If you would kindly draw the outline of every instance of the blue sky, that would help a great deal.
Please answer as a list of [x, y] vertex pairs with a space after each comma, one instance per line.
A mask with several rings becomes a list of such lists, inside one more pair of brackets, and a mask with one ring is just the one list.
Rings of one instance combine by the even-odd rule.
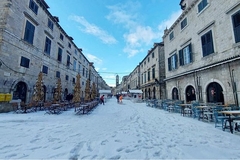
[[162, 40], [163, 32], [166, 27], [169, 28], [181, 13], [181, 10], [179, 5], [180, 0], [111, 0], [45, 0], [49, 6], [49, 10], [52, 15], [59, 17], [60, 22], [59, 23], [68, 35], [74, 38], [74, 42], [78, 47], [83, 49], [83, 53], [90, 62], [94, 62], [95, 68], [106, 82], [109, 86], [115, 86], [116, 80], [116, 75], [120, 75], [120, 83], [122, 77], [131, 73], [147, 54], [155, 42], [161, 42]]

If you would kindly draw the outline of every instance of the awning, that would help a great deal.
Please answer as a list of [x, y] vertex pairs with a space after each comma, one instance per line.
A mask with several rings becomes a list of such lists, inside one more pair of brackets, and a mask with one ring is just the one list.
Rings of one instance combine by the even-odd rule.
[[129, 93], [141, 93], [139, 94], [143, 93], [142, 90], [129, 90]]

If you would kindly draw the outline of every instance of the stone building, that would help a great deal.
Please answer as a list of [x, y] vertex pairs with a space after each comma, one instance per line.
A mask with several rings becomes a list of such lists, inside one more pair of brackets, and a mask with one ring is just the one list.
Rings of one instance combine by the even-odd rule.
[[[72, 93], [75, 83], [77, 74], [80, 73], [81, 77], [81, 97], [84, 97], [84, 92], [87, 79], [90, 79], [91, 84], [101, 82], [98, 86], [98, 89], [104, 88], [108, 88], [108, 86], [92, 65], [84, 55], [81, 48], [75, 45], [71, 36], [67, 34], [59, 24], [59, 18], [52, 15], [48, 10], [49, 7], [44, 0], [1, 0], [0, 3], [0, 55], [0, 94], [10, 93], [13, 99], [20, 99], [25, 102], [30, 102], [34, 91], [34, 87], [39, 73], [43, 72], [44, 101], [51, 100], [53, 97], [57, 81], [60, 77], [62, 86], [62, 99], [64, 99], [67, 93]], [[9, 110], [2, 107], [4, 102], [0, 102], [0, 110]]]
[[140, 89], [140, 69], [138, 64], [133, 71], [128, 75], [127, 80], [127, 91], [130, 89], [135, 89], [133, 90]]
[[139, 63], [140, 79], [139, 78], [140, 84], [140, 88], [143, 92], [143, 98], [146, 99], [165, 99], [166, 90], [165, 89], [165, 82], [163, 81], [165, 77], [165, 65], [164, 60], [165, 62], [164, 53], [164, 44], [162, 43], [154, 43], [153, 48], [151, 48], [145, 58]]
[[166, 80], [167, 98], [184, 100], [186, 102], [197, 100], [205, 102], [220, 102], [224, 104], [239, 104], [240, 94], [240, 0], [181, 0], [180, 4], [183, 12], [170, 28], [165, 30], [163, 38], [164, 44], [166, 72]]

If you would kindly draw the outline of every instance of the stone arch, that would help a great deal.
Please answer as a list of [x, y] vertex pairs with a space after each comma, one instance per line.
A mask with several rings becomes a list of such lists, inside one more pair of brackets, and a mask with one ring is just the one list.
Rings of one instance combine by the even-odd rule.
[[43, 85], [43, 89], [44, 95], [43, 100], [45, 103], [46, 99], [46, 95], [47, 89], [45, 85]]
[[148, 88], [148, 98], [151, 99], [151, 90], [152, 89]]
[[209, 82], [208, 80], [204, 86], [203, 92], [204, 90], [203, 94], [205, 97], [204, 98], [207, 103], [208, 101], [208, 97], [209, 99], [208, 94], [209, 94], [208, 91], [209, 87], [212, 87], [208, 85], [214, 82], [219, 85], [220, 85], [222, 89], [221, 93], [222, 91], [223, 100], [221, 101], [224, 101], [224, 94], [226, 90], [225, 86], [223, 84], [220, 80], [216, 79], [212, 79], [214, 78], [210, 79]]
[[66, 87], [64, 90], [64, 100], [65, 100], [68, 94], [68, 89]]
[[209, 83], [206, 89], [207, 102], [209, 102], [214, 103], [219, 102], [223, 104], [224, 104], [224, 98], [222, 86], [220, 84], [216, 82], [212, 82], [210, 83]]
[[196, 99], [196, 93], [195, 89], [192, 85], [188, 85], [185, 89], [185, 93], [186, 101], [187, 103], [193, 101], [197, 100]]
[[21, 99], [22, 102], [26, 102], [27, 100], [27, 89], [28, 91], [27, 86], [27, 85], [24, 81], [20, 81], [17, 83], [16, 84], [13, 89], [13, 98], [11, 99]]
[[156, 89], [157, 88], [153, 87], [153, 99], [156, 99]]
[[179, 92], [177, 88], [175, 86], [172, 90], [172, 99], [174, 100], [178, 100], [179, 98], [179, 93], [177, 92]]

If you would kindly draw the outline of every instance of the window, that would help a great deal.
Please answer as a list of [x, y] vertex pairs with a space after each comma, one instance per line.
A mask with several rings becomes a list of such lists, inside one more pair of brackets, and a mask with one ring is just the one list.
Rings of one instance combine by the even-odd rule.
[[60, 33], [60, 38], [63, 42], [64, 37], [62, 33]]
[[48, 67], [44, 65], [43, 64], [42, 71], [43, 73], [48, 74]]
[[155, 68], [153, 66], [152, 71], [152, 79], [155, 79]]
[[172, 56], [168, 58], [168, 70], [170, 71], [176, 69], [177, 69], [177, 57], [176, 53], [172, 55]]
[[60, 72], [58, 71], [56, 71], [56, 77], [59, 78], [60, 78]]
[[58, 59], [57, 59], [60, 63], [62, 60], [62, 49], [60, 48], [58, 48]]
[[67, 55], [67, 67], [70, 67], [70, 55]]
[[75, 50], [75, 54], [77, 57], [78, 54], [76, 48]]
[[77, 62], [74, 58], [73, 65], [73, 70], [76, 71], [77, 67]]
[[146, 71], [144, 74], [144, 83], [146, 83]]
[[82, 76], [86, 75], [85, 74], [85, 68], [83, 68], [83, 71]]
[[71, 48], [71, 44], [69, 43], [68, 42], [68, 47]]
[[21, 59], [20, 66], [27, 68], [29, 68], [29, 63], [31, 61], [27, 58], [22, 56]]
[[232, 18], [233, 24], [233, 28], [234, 32], [235, 40], [236, 43], [240, 42], [240, 11], [239, 11], [233, 15]]
[[48, 20], [48, 26], [52, 31], [53, 29], [53, 23], [49, 18]]
[[148, 81], [150, 81], [150, 68], [148, 71]]
[[46, 36], [45, 45], [44, 52], [48, 54], [49, 55], [50, 55], [51, 45], [51, 40], [47, 37]]
[[30, 0], [29, 3], [29, 7], [37, 16], [38, 10], [38, 5], [32, 0]]
[[149, 63], [150, 59], [148, 56], [148, 61]]
[[33, 44], [34, 34], [35, 30], [35, 26], [32, 24], [31, 24], [27, 19], [25, 28], [24, 41], [25, 41], [31, 44]]
[[81, 64], [79, 62], [78, 68], [78, 72], [80, 75], [81, 69]]
[[207, 5], [207, 0], [201, 0], [201, 1], [198, 5], [198, 12], [201, 12]]
[[75, 78], [72, 79], [73, 84], [77, 83], [75, 82]]
[[183, 49], [179, 51], [179, 60], [180, 66], [182, 66], [188, 64], [192, 62], [192, 57], [191, 44], [190, 44], [184, 48]]
[[154, 52], [152, 52], [152, 58], [154, 58]]
[[169, 40], [172, 40], [174, 37], [174, 32], [172, 31], [169, 36]]
[[203, 57], [204, 57], [212, 53], [214, 53], [213, 43], [212, 32], [213, 31], [210, 31], [208, 32], [204, 35], [201, 37], [202, 47]]
[[66, 82], [67, 81], [69, 80], [69, 76], [67, 74], [65, 77]]
[[88, 76], [88, 70], [86, 68], [86, 79]]
[[181, 29], [183, 29], [186, 25], [187, 27], [187, 18], [185, 18], [181, 23]]

